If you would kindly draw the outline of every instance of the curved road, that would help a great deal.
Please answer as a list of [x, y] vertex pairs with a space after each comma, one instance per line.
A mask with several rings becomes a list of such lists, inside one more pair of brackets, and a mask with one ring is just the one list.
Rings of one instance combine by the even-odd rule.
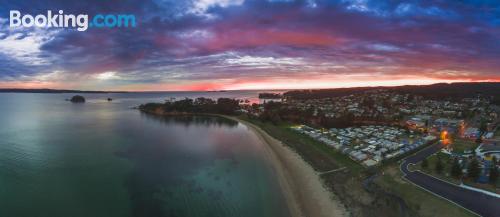
[[418, 171], [411, 171], [408, 169], [408, 165], [417, 163], [431, 155], [439, 151], [442, 147], [441, 143], [437, 143], [420, 151], [415, 154], [404, 159], [403, 163], [400, 166], [401, 171], [404, 173], [404, 177], [412, 183], [425, 189], [458, 205], [471, 211], [476, 214], [486, 217], [500, 217], [500, 198], [467, 189], [461, 187], [435, 178]]

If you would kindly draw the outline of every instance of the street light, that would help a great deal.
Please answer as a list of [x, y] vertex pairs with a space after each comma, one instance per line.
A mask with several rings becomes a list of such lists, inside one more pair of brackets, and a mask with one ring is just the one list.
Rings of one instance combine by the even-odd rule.
[[442, 144], [446, 145], [450, 144], [449, 138], [449, 134], [448, 131], [445, 130], [441, 132], [440, 137]]

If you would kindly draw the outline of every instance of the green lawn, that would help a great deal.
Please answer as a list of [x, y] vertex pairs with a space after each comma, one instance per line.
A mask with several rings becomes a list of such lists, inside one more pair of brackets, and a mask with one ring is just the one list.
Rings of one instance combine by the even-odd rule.
[[[460, 184], [460, 180], [455, 179], [450, 175], [451, 173], [451, 167], [453, 162], [453, 158], [452, 160], [449, 155], [439, 152], [433, 155], [431, 155], [428, 159], [427, 157], [428, 163], [428, 167], [426, 168], [422, 168], [421, 163], [418, 164], [417, 169], [419, 169], [428, 174], [438, 177], [442, 179], [456, 184]], [[440, 157], [444, 167], [441, 173], [440, 174], [436, 171], [435, 167], [437, 160], [438, 156]]]
[[[334, 184], [347, 185], [354, 183], [351, 190], [345, 193], [347, 197], [354, 197], [350, 200], [362, 200], [362, 194], [349, 195], [349, 192], [356, 191], [363, 191], [362, 180], [367, 177], [367, 170], [359, 164], [351, 159], [347, 156], [324, 144], [313, 139], [306, 135], [301, 134], [291, 129], [289, 124], [274, 125], [270, 123], [265, 123], [242, 116], [237, 118], [253, 123], [277, 139], [282, 141], [294, 150], [317, 171], [325, 171], [342, 167], [346, 167], [351, 171], [350, 176], [351, 181], [339, 182], [333, 178]], [[411, 216], [419, 216], [466, 217], [475, 216], [467, 211], [447, 201], [433, 195], [409, 183], [402, 179], [402, 175], [399, 170], [396, 162], [390, 162], [376, 169], [385, 171], [382, 175], [375, 179], [375, 183], [386, 191], [403, 198], [410, 208]], [[338, 174], [334, 176], [323, 176], [322, 178], [326, 179], [326, 183], [330, 183], [328, 179], [342, 174]], [[372, 215], [380, 212], [373, 210]], [[378, 214], [383, 215], [383, 212]], [[433, 165], [433, 163], [428, 164]]]
[[458, 153], [464, 153], [464, 151], [469, 150], [473, 151], [477, 144], [473, 141], [461, 139], [454, 139], [453, 143], [451, 145], [453, 149], [453, 152]]
[[418, 212], [418, 216], [429, 217], [435, 216], [446, 217], [467, 217], [476, 216], [466, 210], [438, 197], [408, 182], [401, 178], [401, 173], [397, 167], [394, 166], [386, 169], [383, 175], [379, 176], [375, 181], [378, 185], [390, 192], [404, 199], [411, 210]]
[[[438, 153], [438, 154], [430, 156], [428, 159], [428, 168], [422, 168], [420, 162], [416, 167], [416, 169], [420, 169], [424, 172], [431, 175], [450, 182], [452, 183], [459, 184], [463, 181], [464, 184], [496, 193], [500, 193], [500, 189], [497, 188], [490, 184], [482, 184], [476, 183], [466, 178], [462, 180], [458, 179], [454, 178], [450, 175], [453, 162], [450, 156], [442, 153]], [[440, 156], [444, 165], [443, 172], [440, 174], [436, 172], [435, 167], [437, 159], [437, 155], [441, 155]], [[500, 181], [499, 179], [496, 186], [500, 186]]]
[[314, 169], [320, 172], [336, 169], [342, 167], [346, 167], [353, 172], [358, 173], [362, 172], [365, 169], [359, 164], [354, 161], [347, 156], [337, 151], [331, 147], [325, 144], [315, 140], [306, 135], [297, 132], [291, 129], [289, 124], [284, 124], [274, 125], [270, 123], [264, 123], [260, 121], [251, 119], [244, 117], [239, 117], [239, 118], [250, 122], [256, 125], [277, 139], [285, 143], [301, 155], [303, 159], [312, 165]]

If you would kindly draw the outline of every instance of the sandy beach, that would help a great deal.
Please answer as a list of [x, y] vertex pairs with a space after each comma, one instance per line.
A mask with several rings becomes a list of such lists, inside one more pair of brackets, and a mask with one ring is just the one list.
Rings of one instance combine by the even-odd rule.
[[245, 125], [258, 136], [261, 141], [266, 144], [265, 146], [267, 154], [274, 166], [274, 169], [277, 175], [292, 216], [295, 217], [319, 217], [346, 216], [346, 212], [345, 208], [341, 203], [323, 184], [317, 172], [295, 152], [256, 126], [246, 121], [235, 118], [224, 116], [237, 121]]

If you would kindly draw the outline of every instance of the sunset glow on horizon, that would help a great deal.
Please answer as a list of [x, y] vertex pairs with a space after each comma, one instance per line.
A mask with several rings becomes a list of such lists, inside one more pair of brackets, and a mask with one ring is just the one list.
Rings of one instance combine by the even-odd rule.
[[[309, 89], [345, 88], [354, 87], [396, 86], [407, 85], [426, 85], [440, 83], [473, 82], [500, 82], [500, 79], [495, 80], [491, 79], [484, 80], [462, 79], [448, 80], [444, 79], [420, 78], [412, 78], [388, 79], [384, 80], [370, 79], [366, 78], [362, 79], [354, 79], [350, 80], [334, 78], [330, 79], [326, 78], [311, 79], [303, 78], [287, 78], [273, 79], [251, 80], [239, 80], [225, 79], [214, 81], [202, 81], [177, 83], [173, 84], [169, 83], [163, 84], [132, 84], [115, 87], [100, 86], [98, 81], [96, 86], [90, 85], [86, 88], [81, 89], [84, 82], [71, 82], [59, 83], [47, 81], [13, 82], [0, 82], [0, 88], [39, 89], [67, 89], [90, 90], [117, 91], [204, 91], [227, 90], [274, 90]], [[108, 74], [101, 74], [94, 77], [101, 81], [112, 79], [112, 75]]]
[[[418, 85], [447, 82], [500, 82], [500, 19], [498, 3], [452, 2], [427, 2], [397, 3], [390, 1], [350, 0], [328, 1], [225, 0], [163, 1], [125, 1], [118, 6], [111, 2], [93, 1], [82, 2], [77, 8], [70, 2], [46, 2], [34, 1], [31, 8], [22, 7], [24, 3], [10, 2], [0, 5], [0, 88], [38, 88], [125, 91], [197, 91], [253, 89], [305, 89], [374, 86]], [[90, 14], [127, 11], [138, 18], [137, 28], [107, 29], [92, 28], [84, 32], [58, 28], [9, 28], [9, 9], [23, 8], [23, 13], [34, 13], [55, 8], [71, 11], [77, 10]]]

